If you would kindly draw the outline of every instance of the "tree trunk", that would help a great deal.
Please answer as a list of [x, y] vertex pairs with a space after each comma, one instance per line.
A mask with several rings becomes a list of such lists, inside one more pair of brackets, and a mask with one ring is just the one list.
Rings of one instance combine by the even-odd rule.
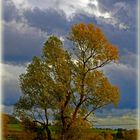
[[60, 140], [65, 140], [64, 137], [64, 132], [62, 132], [60, 138], [62, 139]]
[[64, 140], [64, 138], [66, 127], [66, 126], [65, 122], [66, 124], [65, 119], [62, 112], [61, 116], [62, 126], [61, 139], [62, 140]]
[[49, 130], [48, 126], [46, 126], [47, 136], [48, 140], [52, 140], [51, 133], [50, 128]]
[[48, 140], [52, 140], [51, 133], [51, 132], [48, 126], [49, 126], [49, 122], [47, 114], [47, 109], [45, 107], [44, 112], [45, 110], [46, 123], [45, 128], [47, 132], [47, 134]]

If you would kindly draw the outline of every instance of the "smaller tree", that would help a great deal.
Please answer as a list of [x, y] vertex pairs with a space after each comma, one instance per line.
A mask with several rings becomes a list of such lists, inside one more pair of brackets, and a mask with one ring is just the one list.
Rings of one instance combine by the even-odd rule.
[[[43, 125], [39, 125], [31, 120], [30, 120], [26, 118], [22, 119], [22, 122], [21, 122], [24, 129], [23, 135], [28, 136], [29, 134], [33, 134], [31, 135], [30, 135], [32, 140], [34, 139], [35, 140], [46, 140], [46, 135], [43, 127], [41, 126]], [[28, 137], [24, 138], [27, 139], [27, 138]]]
[[20, 75], [20, 86], [22, 91], [22, 95], [19, 100], [15, 105], [14, 111], [15, 109], [15, 115], [19, 117], [20, 119], [24, 121], [33, 122], [36, 126], [41, 127], [42, 127], [43, 132], [44, 130], [47, 132], [48, 140], [51, 140], [51, 132], [49, 126], [50, 125], [49, 120], [50, 114], [53, 112], [49, 111], [50, 107], [52, 111], [53, 107], [53, 97], [49, 94], [48, 89], [49, 91], [49, 86], [51, 82], [48, 75], [47, 70], [40, 58], [36, 57], [34, 57], [31, 63], [31, 64], [28, 65], [27, 70], [25, 74]]

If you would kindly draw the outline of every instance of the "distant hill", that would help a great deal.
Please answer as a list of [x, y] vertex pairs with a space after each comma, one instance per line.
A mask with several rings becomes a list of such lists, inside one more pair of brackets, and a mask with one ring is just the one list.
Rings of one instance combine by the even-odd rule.
[[21, 122], [13, 116], [8, 114], [2, 113], [2, 115], [6, 116], [8, 118], [9, 124], [19, 124]]

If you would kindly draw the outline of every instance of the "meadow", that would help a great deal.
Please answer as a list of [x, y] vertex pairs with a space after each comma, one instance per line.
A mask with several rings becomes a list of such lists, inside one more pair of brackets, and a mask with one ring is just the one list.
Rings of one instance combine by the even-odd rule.
[[[86, 136], [81, 138], [79, 136], [75, 139], [71, 139], [74, 140], [108, 140], [137, 140], [137, 130], [132, 130], [118, 129], [112, 130], [114, 129], [93, 128], [89, 128], [91, 129], [87, 129], [81, 132], [79, 130], [79, 134], [82, 135]], [[25, 129], [22, 123], [17, 120], [13, 117], [9, 117], [8, 115], [5, 116], [9, 118], [9, 122], [7, 123], [8, 124], [4, 123], [5, 127], [3, 126], [4, 127], [3, 131], [2, 140], [38, 140], [40, 139], [35, 139], [36, 133], [30, 132], [25, 130]], [[51, 129], [53, 133], [52, 136], [52, 140], [61, 140], [59, 139], [58, 138], [59, 132], [57, 126], [51, 126], [50, 130]], [[73, 134], [78, 134], [78, 131], [74, 131]]]

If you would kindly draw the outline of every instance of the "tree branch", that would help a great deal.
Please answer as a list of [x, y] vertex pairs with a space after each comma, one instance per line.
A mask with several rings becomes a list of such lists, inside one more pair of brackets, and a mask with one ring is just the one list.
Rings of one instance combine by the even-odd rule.
[[107, 60], [105, 61], [101, 64], [98, 66], [96, 66], [92, 68], [87, 68], [89, 69], [85, 72], [88, 73], [90, 71], [92, 71], [98, 68], [100, 68], [109, 63], [110, 61], [111, 60]]

